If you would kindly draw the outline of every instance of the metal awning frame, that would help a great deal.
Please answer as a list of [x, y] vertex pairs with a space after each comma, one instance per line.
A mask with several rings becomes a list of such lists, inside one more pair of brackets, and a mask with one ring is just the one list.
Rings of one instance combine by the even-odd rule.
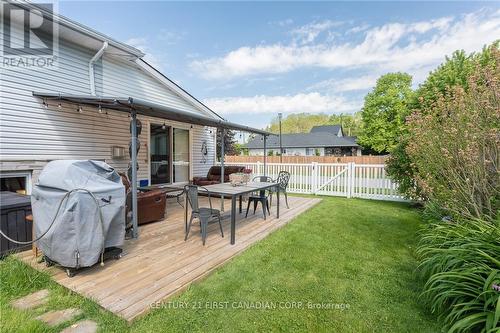
[[48, 100], [64, 101], [82, 105], [89, 105], [129, 113], [134, 109], [137, 114], [156, 117], [164, 119], [188, 123], [192, 124], [247, 132], [259, 134], [264, 136], [273, 135], [272, 133], [259, 129], [227, 121], [219, 117], [219, 119], [186, 111], [131, 97], [114, 97], [86, 95], [78, 95], [58, 93], [33, 92], [33, 96]]

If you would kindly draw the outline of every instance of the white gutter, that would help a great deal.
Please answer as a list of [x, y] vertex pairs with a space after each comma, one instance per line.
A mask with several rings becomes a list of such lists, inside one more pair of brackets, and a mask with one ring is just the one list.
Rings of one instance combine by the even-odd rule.
[[108, 47], [108, 43], [106, 40], [103, 44], [103, 45], [99, 51], [93, 56], [89, 63], [89, 73], [90, 87], [90, 91], [91, 95], [96, 95], [95, 86], [95, 82], [94, 65], [97, 61], [102, 55], [107, 48]]

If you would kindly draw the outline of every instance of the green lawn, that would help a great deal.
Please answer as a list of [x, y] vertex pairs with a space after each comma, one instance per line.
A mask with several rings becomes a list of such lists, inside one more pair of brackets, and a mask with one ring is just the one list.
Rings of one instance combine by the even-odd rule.
[[[252, 247], [202, 281], [191, 286], [188, 290], [165, 303], [128, 327], [126, 323], [92, 303], [56, 285], [46, 275], [38, 273], [13, 259], [8, 259], [0, 264], [1, 296], [1, 332], [15, 332], [52, 331], [33, 320], [34, 314], [14, 311], [6, 304], [10, 299], [47, 286], [53, 291], [48, 308], [62, 308], [74, 305], [84, 309], [84, 317], [96, 320], [105, 332], [123, 332], [128, 329], [134, 332], [235, 331], [254, 332], [260, 331], [371, 332], [440, 332], [440, 327], [435, 318], [428, 313], [418, 298], [422, 284], [415, 276], [416, 261], [413, 255], [417, 231], [420, 226], [419, 213], [405, 204], [353, 199], [324, 197], [321, 203], [297, 218], [293, 222]], [[312, 304], [326, 307], [318, 309], [309, 309]], [[174, 308], [182, 304], [188, 308]]]

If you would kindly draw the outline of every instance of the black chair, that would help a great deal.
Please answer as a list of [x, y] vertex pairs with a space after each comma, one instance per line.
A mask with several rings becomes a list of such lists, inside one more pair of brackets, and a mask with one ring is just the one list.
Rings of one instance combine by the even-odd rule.
[[[280, 171], [277, 178], [275, 182], [279, 184], [278, 187], [279, 192], [280, 190], [280, 194], [283, 193], [285, 197], [285, 200], [287, 208], [289, 209], [288, 201], [287, 196], [287, 189], [289, 182], [291, 174], [289, 172], [285, 171]], [[270, 193], [269, 198], [270, 204], [272, 204], [272, 198], [273, 194], [277, 191], [274, 188]]]
[[[211, 198], [209, 191], [205, 188], [194, 185], [186, 185], [184, 188], [185, 195], [186, 194], [188, 203], [192, 210], [190, 219], [188, 224], [186, 228], [185, 241], [187, 240], [193, 220], [196, 218], [199, 218], [203, 244], [204, 246], [206, 241], [208, 224], [214, 220], [218, 220], [222, 237], [224, 237], [222, 225], [221, 220], [221, 214], [219, 210], [212, 208]], [[208, 198], [210, 207], [199, 207], [199, 193], [199, 189], [203, 189], [207, 193], [205, 194]]]
[[[266, 209], [269, 214], [270, 214], [269, 203], [268, 197], [265, 190], [261, 190], [256, 194], [251, 194], [248, 198], [248, 203], [245, 217], [249, 216], [248, 215], [249, 209], [252, 202], [254, 203], [254, 208], [253, 213], [255, 214], [258, 203], [260, 202], [262, 206], [263, 212], [264, 220], [266, 220]], [[272, 178], [271, 178], [267, 176], [256, 176], [258, 177], [254, 177], [252, 181], [258, 180], [260, 182], [273, 182]]]

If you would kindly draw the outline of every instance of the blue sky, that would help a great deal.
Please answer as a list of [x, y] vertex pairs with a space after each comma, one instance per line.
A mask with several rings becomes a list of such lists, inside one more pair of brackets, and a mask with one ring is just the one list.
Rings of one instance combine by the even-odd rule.
[[59, 13], [138, 48], [147, 53], [146, 60], [227, 119], [252, 126], [263, 127], [279, 112], [286, 114], [299, 112], [350, 113], [360, 110], [365, 95], [373, 86], [378, 76], [387, 72], [404, 71], [413, 75], [415, 87], [448, 55], [456, 49], [464, 49], [469, 52], [480, 50], [482, 46], [500, 38], [500, 2], [494, 2], [212, 2], [155, 2], [135, 1], [121, 2], [59, 1]]

